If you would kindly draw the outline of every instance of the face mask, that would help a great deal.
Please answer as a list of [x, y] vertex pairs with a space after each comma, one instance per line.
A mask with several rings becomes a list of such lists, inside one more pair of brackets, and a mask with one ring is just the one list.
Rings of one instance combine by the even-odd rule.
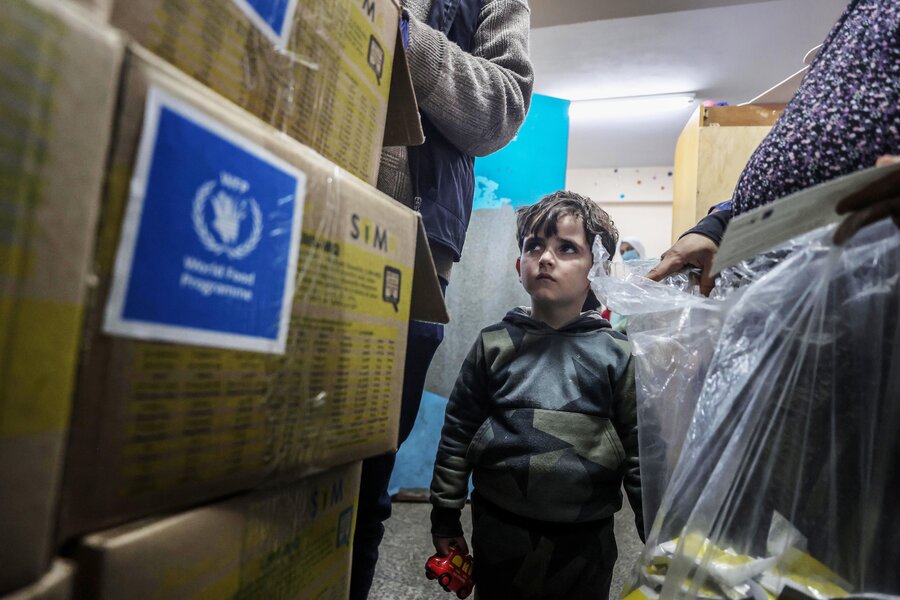
[[633, 250], [629, 250], [623, 253], [622, 252], [622, 257], [623, 261], [627, 261], [639, 259], [640, 257], [637, 251]]

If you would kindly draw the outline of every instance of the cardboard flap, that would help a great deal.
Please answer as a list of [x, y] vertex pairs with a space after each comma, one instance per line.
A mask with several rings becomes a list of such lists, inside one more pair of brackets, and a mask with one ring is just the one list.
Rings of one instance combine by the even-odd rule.
[[417, 234], [410, 316], [411, 319], [422, 321], [445, 324], [449, 322], [449, 316], [436, 271], [422, 220], [420, 215], [417, 219]]
[[400, 33], [398, 29], [391, 79], [383, 146], [416, 146], [424, 143], [424, 136], [415, 93], [407, 60]]
[[900, 164], [886, 167], [872, 167], [794, 193], [767, 205], [752, 210], [731, 221], [726, 231], [711, 268], [713, 276], [727, 268], [798, 236], [823, 226], [842, 220], [844, 217], [835, 213], [835, 207], [841, 200], [900, 169]]

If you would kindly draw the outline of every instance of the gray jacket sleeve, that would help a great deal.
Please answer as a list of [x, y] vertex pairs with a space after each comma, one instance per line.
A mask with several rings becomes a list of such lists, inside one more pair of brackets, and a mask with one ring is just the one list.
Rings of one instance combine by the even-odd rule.
[[533, 71], [528, 55], [530, 16], [527, 0], [483, 0], [471, 55], [449, 40], [444, 34], [431, 28], [411, 15], [410, 19], [408, 56], [414, 85], [420, 107], [444, 136], [463, 152], [472, 156], [484, 156], [502, 148], [515, 136], [525, 117], [530, 104], [533, 82]]
[[452, 537], [462, 534], [459, 518], [468, 496], [468, 482], [472, 467], [466, 457], [469, 446], [476, 432], [487, 417], [488, 395], [486, 366], [480, 335], [464, 362], [448, 402], [431, 484], [432, 522], [432, 533], [439, 536]]

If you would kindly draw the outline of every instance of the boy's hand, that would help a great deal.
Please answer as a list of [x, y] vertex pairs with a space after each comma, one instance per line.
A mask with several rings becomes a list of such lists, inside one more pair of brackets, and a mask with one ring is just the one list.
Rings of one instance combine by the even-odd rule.
[[467, 544], [464, 536], [452, 537], [443, 537], [433, 536], [433, 542], [435, 550], [439, 556], [447, 556], [450, 552], [451, 547], [456, 547], [465, 555], [469, 554]]

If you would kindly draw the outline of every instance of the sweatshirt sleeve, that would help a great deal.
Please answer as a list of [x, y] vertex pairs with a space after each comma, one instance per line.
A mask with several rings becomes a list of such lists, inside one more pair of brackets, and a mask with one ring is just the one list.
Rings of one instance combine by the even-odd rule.
[[707, 216], [700, 220], [695, 227], [682, 234], [680, 237], [693, 233], [702, 235], [713, 241], [717, 246], [720, 245], [725, 231], [733, 216], [732, 201], [727, 201], [711, 208]]
[[413, 82], [420, 107], [444, 136], [463, 152], [472, 156], [485, 156], [505, 146], [515, 135], [524, 120], [530, 104], [533, 82], [533, 70], [528, 55], [530, 13], [526, 0], [483, 0], [471, 53], [465, 52], [443, 34], [410, 15], [408, 55]]
[[616, 384], [614, 395], [616, 410], [616, 427], [625, 451], [625, 469], [623, 485], [631, 506], [635, 515], [635, 523], [640, 539], [645, 541], [639, 455], [638, 429], [636, 399], [636, 391], [633, 356], [629, 356], [627, 365], [624, 374]]
[[471, 465], [466, 458], [467, 450], [474, 435], [486, 418], [488, 394], [486, 369], [480, 335], [464, 362], [447, 405], [444, 424], [436, 458], [431, 489], [432, 519], [432, 534], [444, 537], [454, 537], [462, 534], [460, 516], [468, 494], [468, 482], [471, 471]]

